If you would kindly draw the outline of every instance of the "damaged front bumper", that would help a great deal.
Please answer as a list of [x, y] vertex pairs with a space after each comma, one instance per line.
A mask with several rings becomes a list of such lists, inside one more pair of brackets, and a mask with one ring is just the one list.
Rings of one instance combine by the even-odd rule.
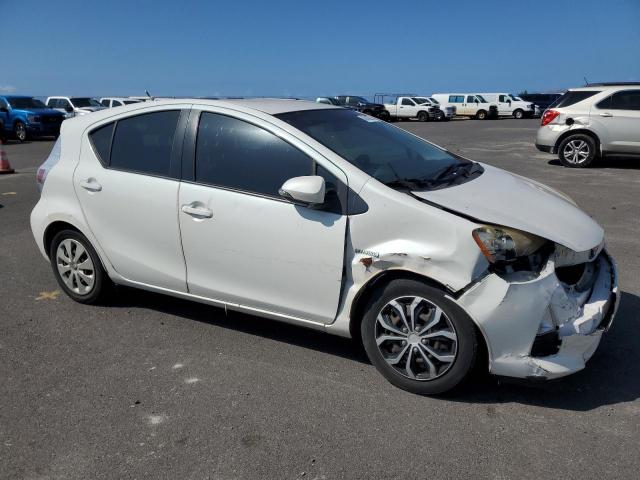
[[[615, 263], [604, 249], [598, 254], [593, 251], [577, 253], [556, 245], [556, 250], [539, 273], [521, 271], [504, 274], [490, 273], [456, 300], [476, 322], [486, 339], [490, 358], [490, 371], [496, 375], [534, 379], [549, 379], [561, 377], [582, 370], [597, 348], [603, 334], [610, 326], [617, 309], [619, 298]], [[573, 265], [585, 265], [581, 277], [573, 284], [568, 284], [559, 278], [562, 268]], [[547, 346], [540, 348], [541, 342]]]

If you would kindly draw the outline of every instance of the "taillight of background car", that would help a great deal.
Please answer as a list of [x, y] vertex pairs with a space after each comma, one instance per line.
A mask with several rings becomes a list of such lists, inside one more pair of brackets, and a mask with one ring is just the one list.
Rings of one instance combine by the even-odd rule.
[[541, 126], [544, 126], [548, 124], [561, 114], [560, 113], [560, 112], [556, 110], [550, 109], [544, 112], [541, 119]]

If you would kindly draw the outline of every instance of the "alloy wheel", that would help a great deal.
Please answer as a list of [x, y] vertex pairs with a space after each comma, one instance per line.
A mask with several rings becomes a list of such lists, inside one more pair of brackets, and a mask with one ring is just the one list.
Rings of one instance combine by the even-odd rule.
[[458, 339], [454, 326], [443, 310], [433, 303], [421, 297], [409, 296], [393, 299], [382, 308], [377, 317], [375, 333], [377, 347], [386, 363], [402, 375], [411, 379], [421, 381], [429, 381], [444, 375], [453, 365], [457, 355]]
[[19, 141], [25, 141], [26, 139], [26, 126], [22, 123], [17, 123], [15, 127], [15, 134]]
[[588, 157], [590, 153], [589, 146], [586, 141], [582, 140], [572, 140], [565, 145], [563, 152], [563, 156], [566, 161], [572, 164], [579, 164], [585, 161]]
[[59, 275], [67, 287], [76, 294], [83, 295], [87, 295], [92, 291], [95, 281], [95, 271], [93, 262], [89, 254], [83, 245], [76, 240], [68, 238], [59, 243], [56, 253], [56, 263]]

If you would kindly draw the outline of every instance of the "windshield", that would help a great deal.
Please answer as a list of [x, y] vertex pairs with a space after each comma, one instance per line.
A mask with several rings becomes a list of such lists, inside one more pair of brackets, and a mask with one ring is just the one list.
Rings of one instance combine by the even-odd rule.
[[[310, 136], [369, 175], [384, 183], [405, 186], [414, 190], [424, 190], [432, 188], [431, 181], [441, 182], [440, 175], [444, 172], [453, 172], [459, 166], [475, 166], [475, 163], [455, 157], [451, 154], [403, 130], [378, 119], [349, 110], [308, 110], [280, 114], [275, 116]], [[449, 176], [447, 184], [452, 184]]]
[[484, 97], [480, 95], [476, 95], [476, 96], [480, 101], [480, 102], [484, 103], [488, 103], [487, 101]]
[[437, 104], [439, 104], [439, 102], [435, 99], [433, 97], [429, 97], [429, 99], [432, 103]]
[[41, 101], [34, 98], [22, 97], [6, 97], [6, 99], [12, 108], [19, 109], [47, 108], [45, 104]]
[[96, 100], [92, 98], [84, 97], [74, 97], [70, 99], [72, 103], [76, 108], [91, 107], [102, 107], [102, 105]]

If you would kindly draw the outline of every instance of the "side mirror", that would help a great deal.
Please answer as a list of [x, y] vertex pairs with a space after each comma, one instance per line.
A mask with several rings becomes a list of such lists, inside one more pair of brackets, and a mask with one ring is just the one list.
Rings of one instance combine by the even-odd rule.
[[65, 111], [69, 113], [72, 113], [74, 111], [73, 107], [72, 107], [68, 105], [65, 107]]
[[509, 98], [507, 101], [508, 104], [511, 104], [512, 102]]
[[0, 112], [6, 113], [10, 112], [9, 111], [8, 107], [4, 106], [0, 106]]
[[306, 204], [322, 204], [325, 200], [325, 180], [320, 176], [301, 176], [292, 178], [286, 181], [279, 190], [279, 194], [283, 197], [288, 199]]

